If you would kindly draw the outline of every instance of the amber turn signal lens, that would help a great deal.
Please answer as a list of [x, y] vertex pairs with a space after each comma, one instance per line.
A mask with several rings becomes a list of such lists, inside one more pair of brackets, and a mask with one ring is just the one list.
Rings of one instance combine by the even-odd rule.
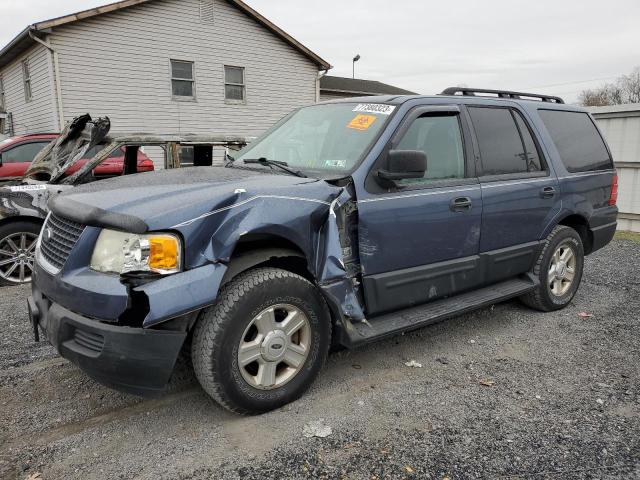
[[173, 270], [178, 268], [180, 260], [179, 255], [179, 246], [176, 238], [169, 236], [154, 236], [149, 238], [149, 268], [156, 270]]

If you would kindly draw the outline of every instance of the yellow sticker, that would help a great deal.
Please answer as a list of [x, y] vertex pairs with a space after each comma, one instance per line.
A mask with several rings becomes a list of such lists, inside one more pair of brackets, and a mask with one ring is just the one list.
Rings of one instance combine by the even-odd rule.
[[372, 115], [358, 114], [351, 121], [346, 127], [349, 128], [358, 130], [363, 131], [368, 129], [378, 118]]

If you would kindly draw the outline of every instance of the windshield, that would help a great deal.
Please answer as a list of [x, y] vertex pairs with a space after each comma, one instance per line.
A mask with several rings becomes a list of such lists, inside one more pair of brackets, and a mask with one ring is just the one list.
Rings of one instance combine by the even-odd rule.
[[336, 103], [311, 106], [299, 109], [284, 119], [261, 138], [241, 151], [236, 158], [235, 163], [260, 159], [286, 163], [291, 169], [307, 171], [316, 171], [322, 174], [344, 174], [352, 171], [377, 135], [383, 128], [395, 107], [383, 104]]

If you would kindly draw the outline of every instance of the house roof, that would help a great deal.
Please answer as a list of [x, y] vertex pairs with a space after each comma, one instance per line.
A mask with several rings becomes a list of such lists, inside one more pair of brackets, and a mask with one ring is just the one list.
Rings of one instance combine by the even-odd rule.
[[415, 95], [416, 93], [377, 81], [357, 79], [343, 77], [329, 76], [325, 75], [320, 80], [320, 88], [322, 92], [337, 93], [341, 93], [357, 95]]
[[[143, 4], [155, 0], [123, 0], [118, 2], [39, 22], [28, 26], [4, 47], [0, 52], [0, 69], [5, 66], [33, 45], [35, 41], [32, 37], [33, 35], [40, 36], [50, 33], [51, 29], [57, 27], [100, 15], [113, 12], [134, 6]], [[262, 15], [240, 0], [225, 0], [233, 5], [294, 48], [307, 57], [322, 70], [328, 70], [332, 68], [330, 64]]]

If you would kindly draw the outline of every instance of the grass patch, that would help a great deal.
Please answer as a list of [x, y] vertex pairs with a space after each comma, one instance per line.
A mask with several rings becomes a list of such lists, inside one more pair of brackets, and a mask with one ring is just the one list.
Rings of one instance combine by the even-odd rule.
[[640, 233], [625, 231], [617, 231], [614, 238], [618, 239], [629, 240], [634, 242], [640, 244]]

